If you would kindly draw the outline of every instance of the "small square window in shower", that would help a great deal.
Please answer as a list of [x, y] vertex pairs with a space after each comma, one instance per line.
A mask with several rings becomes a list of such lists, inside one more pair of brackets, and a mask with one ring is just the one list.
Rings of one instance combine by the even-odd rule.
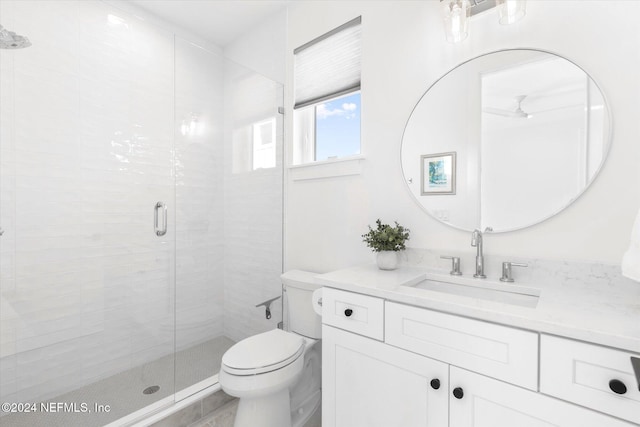
[[276, 166], [276, 118], [274, 117], [269, 119], [253, 124], [253, 170], [269, 168], [272, 168]]

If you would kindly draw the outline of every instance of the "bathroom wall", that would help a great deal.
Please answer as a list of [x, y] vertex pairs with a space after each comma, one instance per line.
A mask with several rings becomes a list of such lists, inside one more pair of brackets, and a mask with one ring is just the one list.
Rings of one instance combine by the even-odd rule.
[[[293, 49], [356, 16], [362, 15], [363, 36], [362, 85], [362, 152], [365, 157], [360, 175], [295, 181], [287, 173], [285, 217], [285, 269], [300, 268], [315, 271], [326, 271], [359, 263], [373, 262], [373, 256], [361, 241], [360, 236], [377, 217], [388, 223], [396, 220], [411, 229], [410, 246], [436, 250], [442, 252], [468, 250], [471, 254], [470, 234], [444, 225], [424, 213], [405, 187], [400, 165], [400, 146], [403, 129], [413, 107], [423, 93], [436, 79], [461, 62], [481, 54], [505, 48], [527, 47], [548, 50], [566, 57], [584, 68], [602, 88], [613, 114], [613, 142], [609, 157], [599, 177], [582, 197], [557, 216], [541, 224], [520, 231], [485, 236], [486, 253], [509, 256], [592, 261], [618, 264], [627, 245], [633, 220], [640, 204], [640, 126], [637, 118], [640, 113], [640, 93], [637, 82], [640, 71], [640, 41], [635, 17], [640, 11], [640, 3], [625, 1], [582, 1], [579, 8], [574, 1], [528, 1], [526, 19], [510, 26], [499, 26], [495, 11], [472, 17], [470, 37], [459, 45], [447, 44], [444, 38], [438, 2], [353, 1], [349, 2], [301, 2], [290, 5], [288, 27], [286, 107], [293, 105]], [[287, 158], [291, 158], [292, 121], [290, 115], [286, 120]]]
[[287, 34], [287, 9], [282, 10], [268, 17], [239, 38], [228, 45], [224, 47], [224, 56], [230, 60], [281, 84], [284, 84], [286, 76], [285, 57]]

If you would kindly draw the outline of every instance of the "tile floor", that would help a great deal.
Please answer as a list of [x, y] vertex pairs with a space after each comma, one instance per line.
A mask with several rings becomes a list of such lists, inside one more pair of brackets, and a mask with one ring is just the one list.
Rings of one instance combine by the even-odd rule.
[[[211, 415], [190, 425], [189, 427], [233, 427], [233, 423], [235, 419], [235, 414], [237, 409], [238, 401], [239, 400], [235, 399], [220, 408]], [[321, 407], [316, 410], [316, 411], [303, 427], [321, 427]]]
[[[175, 369], [174, 365], [174, 354], [165, 356], [142, 366], [128, 370], [49, 400], [50, 402], [87, 403], [90, 409], [94, 403], [111, 406], [110, 412], [101, 413], [95, 412], [90, 414], [69, 412], [48, 413], [38, 412], [32, 413], [12, 414], [0, 417], [0, 427], [99, 427], [125, 416], [173, 393], [217, 373], [222, 356], [226, 350], [235, 343], [226, 337], [218, 337], [175, 354]], [[147, 395], [141, 393], [145, 388], [152, 385], [160, 386], [159, 392]]]

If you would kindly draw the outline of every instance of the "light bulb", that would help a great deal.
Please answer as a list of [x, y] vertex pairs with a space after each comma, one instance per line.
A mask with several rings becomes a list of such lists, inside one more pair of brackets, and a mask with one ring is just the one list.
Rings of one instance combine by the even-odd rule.
[[468, 21], [470, 14], [470, 4], [468, 0], [442, 0], [442, 9], [445, 34], [447, 41], [454, 43], [462, 42], [468, 35]]
[[526, 0], [497, 0], [496, 3], [498, 8], [499, 16], [499, 23], [505, 25], [511, 24], [523, 18], [526, 14]]

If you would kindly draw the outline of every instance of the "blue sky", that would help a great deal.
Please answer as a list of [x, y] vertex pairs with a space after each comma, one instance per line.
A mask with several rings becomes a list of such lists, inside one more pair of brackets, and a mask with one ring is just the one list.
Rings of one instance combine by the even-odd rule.
[[324, 160], [331, 156], [343, 157], [360, 153], [360, 92], [335, 99], [316, 106], [316, 160]]

